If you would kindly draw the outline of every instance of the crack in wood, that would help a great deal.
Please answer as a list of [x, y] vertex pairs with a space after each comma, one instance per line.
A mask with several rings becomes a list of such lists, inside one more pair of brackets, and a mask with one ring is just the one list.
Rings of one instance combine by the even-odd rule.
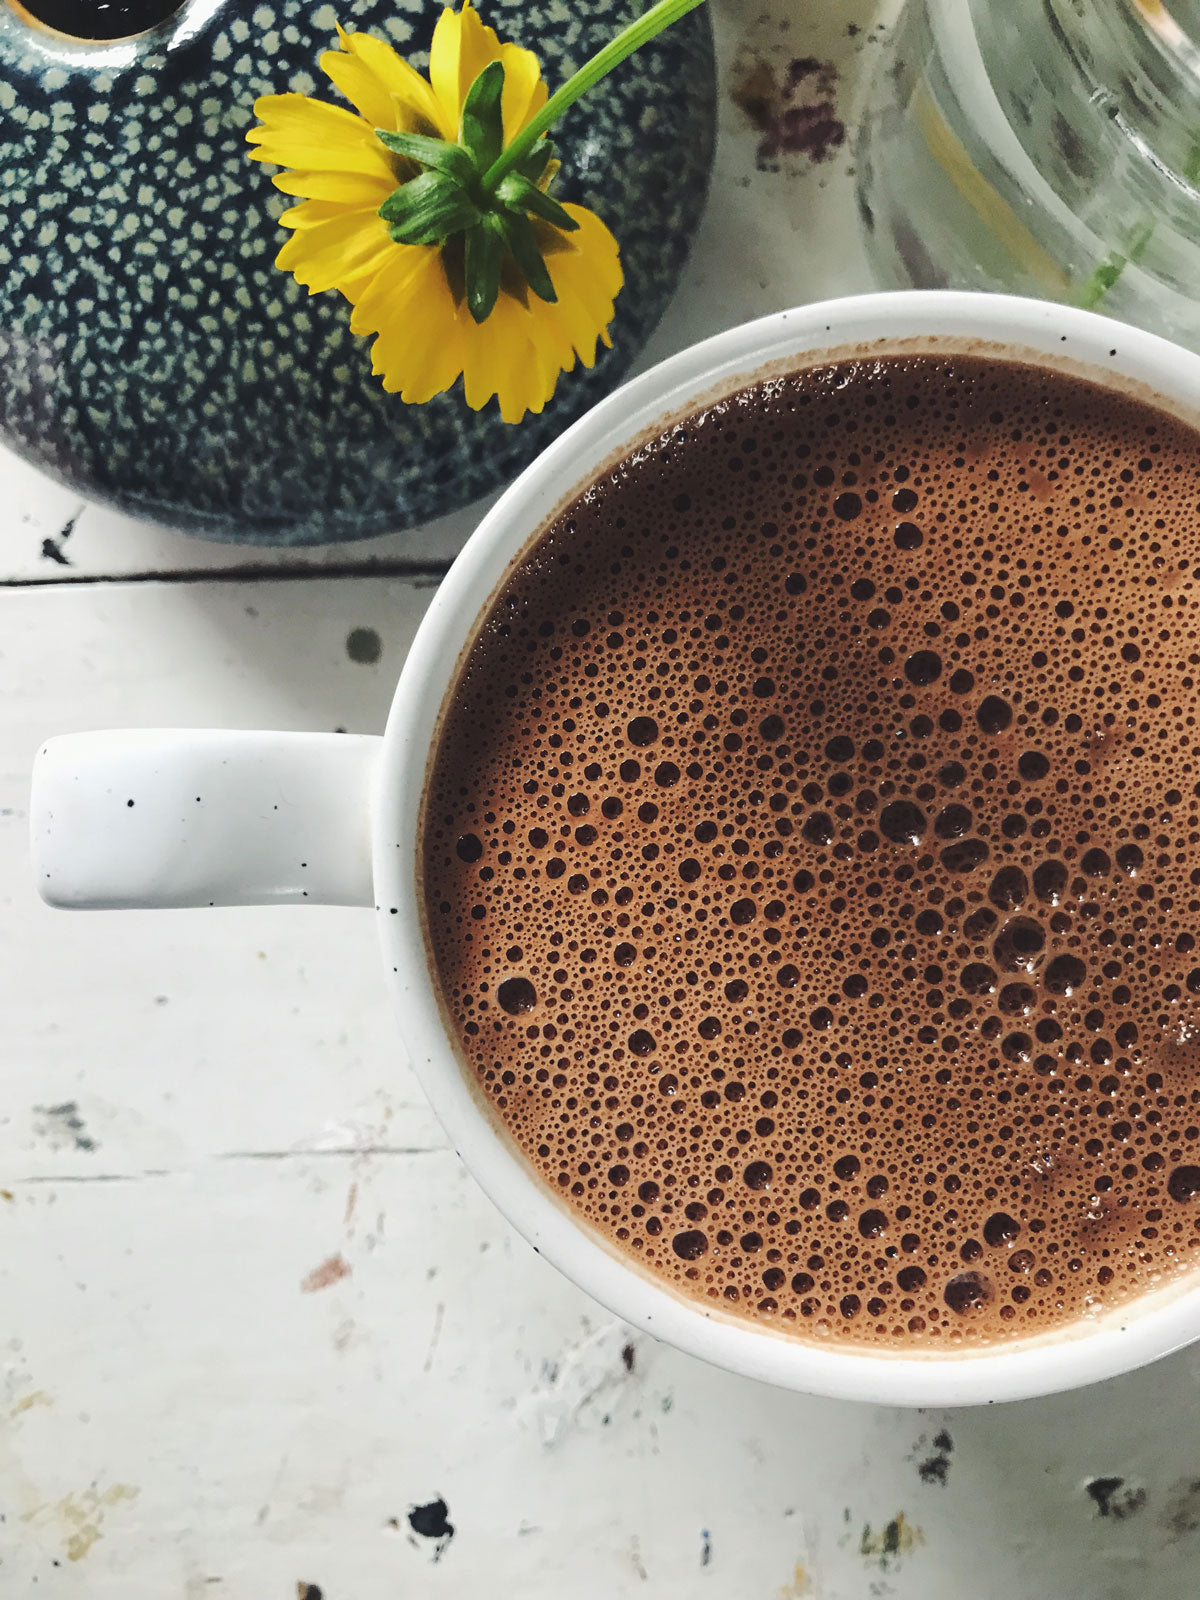
[[397, 1146], [378, 1144], [357, 1144], [310, 1149], [233, 1151], [219, 1153], [216, 1159], [265, 1161], [298, 1160], [313, 1158], [377, 1156], [409, 1156], [444, 1153], [448, 1146]]
[[288, 581], [311, 579], [399, 578], [411, 581], [421, 586], [437, 585], [452, 565], [450, 560], [422, 561], [399, 558], [388, 558], [359, 563], [348, 562], [326, 563], [248, 564], [239, 568], [198, 568], [162, 569], [110, 574], [96, 574], [58, 569], [58, 575], [17, 576], [0, 579], [0, 588], [17, 589], [110, 584], [142, 584], [159, 583], [167, 585]]
[[[367, 1156], [407, 1157], [446, 1153], [447, 1146], [414, 1146], [358, 1145], [314, 1150], [268, 1150], [219, 1152], [209, 1158], [221, 1162], [251, 1161], [256, 1162], [280, 1162], [335, 1158], [352, 1159]], [[105, 1173], [66, 1173], [34, 1174], [7, 1180], [12, 1187], [54, 1184], [102, 1184], [127, 1183], [189, 1175], [196, 1170], [193, 1166], [167, 1168], [148, 1168], [133, 1172]]]

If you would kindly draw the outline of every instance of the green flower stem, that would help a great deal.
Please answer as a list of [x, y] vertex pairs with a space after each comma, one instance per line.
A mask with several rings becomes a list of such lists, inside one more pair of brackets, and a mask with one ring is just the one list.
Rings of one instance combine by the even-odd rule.
[[[1095, 266], [1076, 294], [1073, 303], [1085, 309], [1096, 309], [1115, 285], [1128, 265], [1137, 265], [1153, 240], [1156, 222], [1143, 218], [1130, 232], [1124, 251], [1113, 252]], [[1191, 149], [1183, 168], [1183, 176], [1193, 188], [1200, 182], [1200, 142], [1194, 138]]]
[[660, 0], [608, 43], [549, 98], [543, 108], [491, 165], [483, 176], [482, 183], [485, 190], [494, 190], [501, 180], [527, 154], [534, 144], [575, 101], [641, 46], [700, 4], [704, 0]]
[[1136, 264], [1140, 261], [1153, 237], [1154, 225], [1144, 221], [1132, 231], [1125, 251], [1111, 253], [1094, 268], [1076, 295], [1074, 304], [1084, 309], [1096, 309], [1119, 279], [1127, 265]]

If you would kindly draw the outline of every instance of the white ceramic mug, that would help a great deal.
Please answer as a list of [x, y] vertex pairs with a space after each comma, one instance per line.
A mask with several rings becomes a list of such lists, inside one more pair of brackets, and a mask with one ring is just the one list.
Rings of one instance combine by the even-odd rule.
[[486, 1110], [447, 1034], [429, 971], [420, 918], [418, 827], [426, 770], [444, 698], [481, 614], [533, 537], [603, 467], [670, 422], [774, 369], [796, 368], [831, 352], [941, 348], [1067, 365], [1098, 380], [1157, 394], [1168, 409], [1200, 424], [1200, 358], [1151, 335], [1086, 312], [1010, 297], [933, 292], [856, 297], [780, 313], [714, 337], [635, 379], [580, 420], [526, 470], [484, 519], [432, 600], [404, 666], [383, 737], [180, 730], [92, 733], [51, 740], [37, 757], [31, 815], [36, 879], [43, 898], [60, 907], [189, 906], [299, 902], [374, 906], [386, 971], [415, 1070], [449, 1136], [470, 1170], [515, 1227], [566, 1275], [630, 1324], [729, 1370], [792, 1389], [892, 1404], [953, 1405], [1019, 1398], [1070, 1388], [1136, 1367], [1200, 1336], [1200, 1277], [1028, 1342], [968, 1353], [918, 1356], [813, 1342], [732, 1319], [662, 1288], [588, 1230], [533, 1172]]

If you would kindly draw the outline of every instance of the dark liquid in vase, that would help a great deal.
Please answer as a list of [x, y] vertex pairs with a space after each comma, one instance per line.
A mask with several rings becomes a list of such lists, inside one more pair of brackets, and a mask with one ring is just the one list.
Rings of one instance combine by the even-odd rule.
[[180, 9], [183, 0], [18, 0], [18, 7], [37, 21], [69, 37], [95, 41], [112, 40], [136, 35], [157, 26]]

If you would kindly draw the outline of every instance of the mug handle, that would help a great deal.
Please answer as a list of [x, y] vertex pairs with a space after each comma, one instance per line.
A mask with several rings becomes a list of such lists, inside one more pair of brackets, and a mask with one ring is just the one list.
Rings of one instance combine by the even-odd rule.
[[293, 904], [372, 905], [371, 816], [382, 738], [311, 733], [176, 729], [88, 732], [53, 738], [40, 749], [34, 767], [30, 817], [34, 874], [40, 895], [52, 906], [71, 910]]

